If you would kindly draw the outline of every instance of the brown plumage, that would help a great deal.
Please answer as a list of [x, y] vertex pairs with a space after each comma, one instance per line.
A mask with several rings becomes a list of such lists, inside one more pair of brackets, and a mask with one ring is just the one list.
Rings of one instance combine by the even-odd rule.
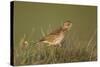
[[50, 45], [57, 45], [57, 44], [61, 45], [61, 41], [63, 40], [65, 33], [65, 32], [69, 31], [72, 25], [73, 24], [69, 21], [65, 21], [62, 27], [59, 28], [47, 35], [41, 39], [40, 38], [39, 42], [48, 43]]

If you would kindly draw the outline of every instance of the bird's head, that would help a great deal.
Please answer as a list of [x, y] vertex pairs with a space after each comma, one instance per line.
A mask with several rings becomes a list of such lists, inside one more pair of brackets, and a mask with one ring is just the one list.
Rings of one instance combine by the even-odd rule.
[[70, 29], [72, 26], [72, 22], [68, 20], [66, 21], [65, 21], [63, 25], [63, 29], [65, 29], [70, 30]]

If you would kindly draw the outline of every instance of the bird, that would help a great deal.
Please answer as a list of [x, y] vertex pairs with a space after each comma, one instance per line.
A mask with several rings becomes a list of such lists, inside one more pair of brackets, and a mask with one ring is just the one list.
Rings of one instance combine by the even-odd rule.
[[44, 43], [48, 44], [48, 46], [54, 45], [54, 46], [58, 45], [61, 46], [61, 43], [65, 36], [65, 33], [69, 31], [72, 26], [72, 22], [68, 20], [66, 20], [65, 22], [64, 20], [63, 26], [62, 26], [48, 34], [40, 39], [37, 43]]

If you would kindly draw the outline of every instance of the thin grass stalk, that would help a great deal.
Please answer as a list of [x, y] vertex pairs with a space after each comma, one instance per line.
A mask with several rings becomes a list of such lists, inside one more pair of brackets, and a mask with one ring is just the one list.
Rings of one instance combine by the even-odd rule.
[[41, 33], [44, 38], [45, 34], [45, 33], [42, 27], [41, 28]]
[[48, 27], [47, 33], [48, 35], [51, 31], [52, 33], [52, 27], [50, 23]]
[[94, 51], [96, 45], [96, 41], [95, 40], [95, 45], [92, 47], [91, 52], [89, 58], [90, 62], [92, 60], [92, 56], [94, 55], [92, 55]]
[[93, 35], [91, 37], [87, 45], [86, 50], [87, 52], [88, 50], [88, 49], [91, 44], [91, 43], [93, 40], [96, 34], [96, 30]]

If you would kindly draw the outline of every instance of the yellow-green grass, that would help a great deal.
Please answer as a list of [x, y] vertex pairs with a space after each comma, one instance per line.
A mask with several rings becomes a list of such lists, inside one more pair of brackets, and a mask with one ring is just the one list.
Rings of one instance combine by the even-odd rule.
[[[22, 36], [22, 37], [18, 45], [14, 47], [14, 65], [21, 65], [36, 64], [49, 64], [60, 63], [75, 62], [90, 61], [96, 61], [97, 59], [97, 47], [96, 36], [96, 32], [93, 33], [88, 41], [81, 41], [76, 33], [73, 34], [73, 32], [69, 34], [68, 32], [67, 34], [63, 41], [62, 40], [62, 45], [61, 47], [57, 46], [48, 46], [48, 44], [42, 44], [44, 43], [37, 44], [33, 44], [35, 43], [31, 41], [34, 41], [31, 39], [27, 39], [28, 37], [24, 36], [26, 35]], [[45, 35], [45, 34], [41, 28], [41, 32], [44, 37]], [[32, 37], [31, 36], [33, 32], [28, 36]]]

